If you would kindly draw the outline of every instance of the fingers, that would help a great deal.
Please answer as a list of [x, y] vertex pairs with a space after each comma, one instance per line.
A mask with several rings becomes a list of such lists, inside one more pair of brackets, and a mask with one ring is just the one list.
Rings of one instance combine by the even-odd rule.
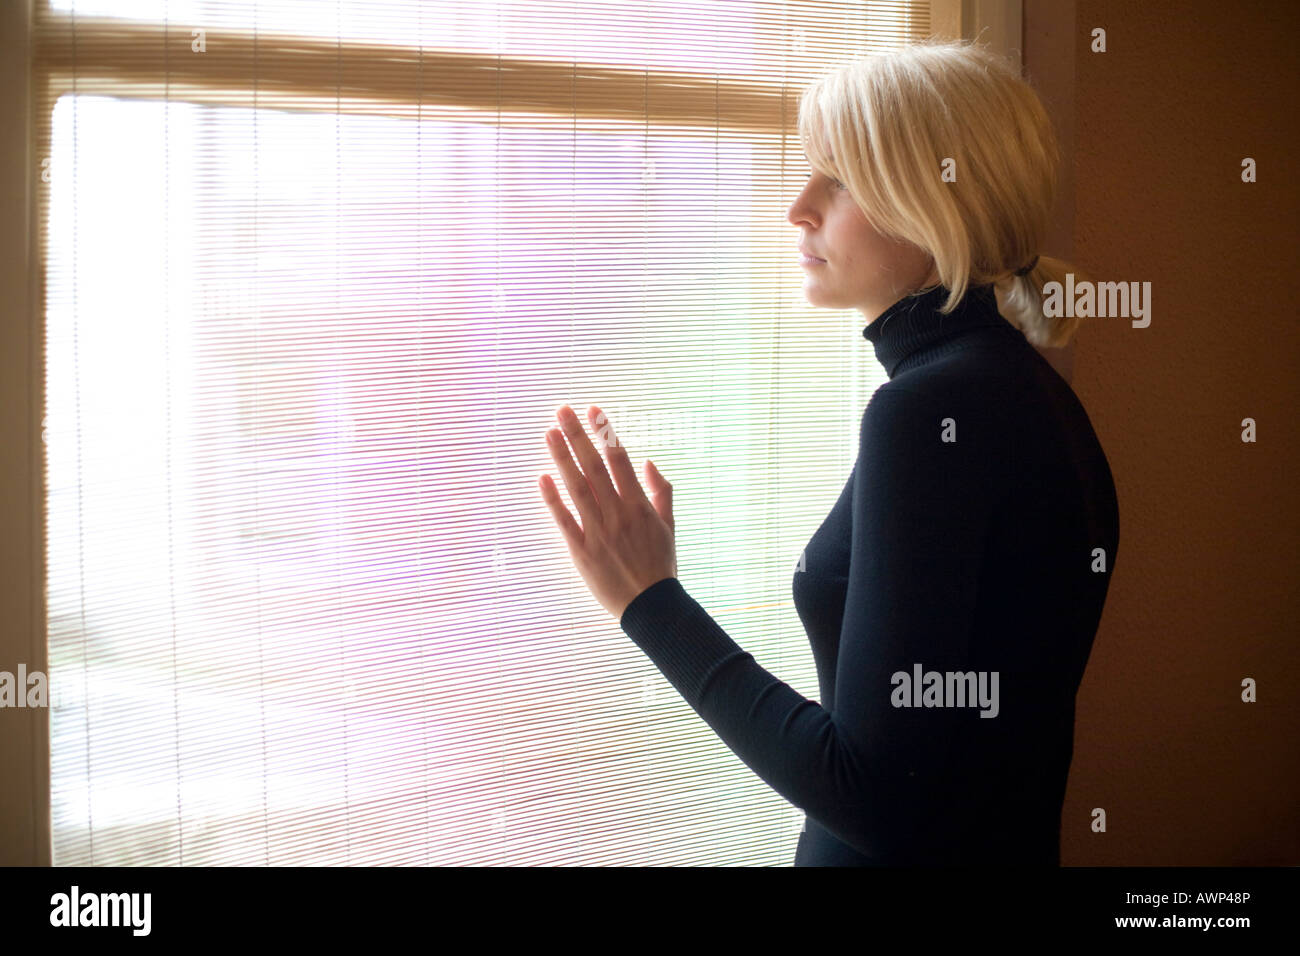
[[572, 554], [582, 547], [585, 539], [581, 528], [573, 518], [564, 503], [553, 480], [549, 475], [544, 474], [539, 477], [539, 487], [544, 501], [559, 526]]
[[547, 446], [560, 472], [574, 505], [578, 512], [584, 529], [595, 527], [600, 523], [600, 504], [590, 486], [587, 477], [575, 462], [571, 455], [563, 434], [560, 429], [551, 428], [546, 431]]
[[614, 433], [611, 424], [603, 411], [594, 405], [588, 408], [588, 416], [593, 429], [601, 439], [613, 478], [621, 495], [629, 499], [644, 498], [644, 494], [625, 448]]
[[675, 523], [673, 517], [673, 510], [672, 485], [662, 475], [651, 461], [647, 460], [644, 467], [647, 479], [647, 486], [651, 491], [649, 499], [655, 509], [671, 530], [675, 530]]
[[[616, 504], [617, 495], [600, 454], [593, 445], [577, 416], [569, 406], [565, 405], [556, 413], [561, 427], [572, 448], [593, 499], [590, 504], [602, 512]], [[575, 505], [579, 502], [574, 487], [569, 484], [571, 494], [575, 494]], [[585, 523], [589, 516], [579, 507]], [[598, 512], [593, 518], [601, 520]]]

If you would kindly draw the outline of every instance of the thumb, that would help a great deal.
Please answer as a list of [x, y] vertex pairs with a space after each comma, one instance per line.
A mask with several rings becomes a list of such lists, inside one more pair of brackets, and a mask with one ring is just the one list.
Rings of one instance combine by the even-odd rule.
[[649, 498], [656, 511], [671, 529], [675, 528], [672, 512], [673, 493], [672, 486], [662, 475], [652, 461], [647, 458], [644, 469], [647, 485], [650, 491]]

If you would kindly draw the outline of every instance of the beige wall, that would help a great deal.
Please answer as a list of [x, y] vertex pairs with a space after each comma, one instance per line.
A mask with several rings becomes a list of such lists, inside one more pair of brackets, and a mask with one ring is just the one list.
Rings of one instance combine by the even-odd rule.
[[[30, 168], [27, 148], [29, 123], [26, 39], [31, 0], [12, 0], [0, 4], [0, 391], [0, 595], [0, 670], [16, 673], [20, 661], [30, 670], [46, 670], [43, 597], [39, 508], [43, 494], [36, 484], [40, 447], [40, 412], [31, 397], [39, 393], [40, 365], [32, 328], [30, 305], [36, 295], [30, 271], [27, 239], [36, 172]], [[48, 710], [0, 709], [0, 866], [49, 863], [48, 726]]]
[[[1297, 742], [1298, 524], [1296, 419], [1300, 396], [1294, 280], [1300, 203], [1294, 169], [1300, 138], [1294, 116], [1298, 87], [1294, 51], [1300, 8], [1291, 3], [1133, 3], [1128, 0], [1077, 0], [1073, 38], [1073, 254], [1096, 278], [1152, 282], [1151, 327], [1134, 330], [1125, 320], [1089, 319], [1077, 338], [1074, 387], [1088, 410], [1115, 473], [1120, 507], [1120, 545], [1108, 602], [1078, 702], [1075, 757], [1062, 825], [1064, 865], [1300, 865], [1300, 746]], [[1055, 51], [1054, 0], [1028, 0], [1025, 13], [1027, 65], [1055, 91], [1067, 80]], [[1258, 160], [1259, 182], [1242, 184], [1239, 163], [1248, 156]], [[1090, 52], [1092, 28], [1106, 29], [1108, 53]], [[1107, 810], [1107, 833], [1089, 831], [1092, 808]], [[1258, 681], [1258, 703], [1240, 702], [1244, 677]], [[1241, 420], [1258, 422], [1258, 443], [1241, 442]]]
[[[1053, 122], [1063, 159], [1059, 172], [1058, 193], [1051, 225], [1040, 254], [1070, 262], [1073, 258], [1075, 200], [1073, 158], [1074, 152], [1074, 60], [1075, 0], [1026, 0], [1023, 4], [1022, 53], [1025, 75], [1040, 95]], [[1073, 342], [1061, 349], [1043, 348], [1038, 349], [1067, 380], [1073, 384], [1078, 343]]]

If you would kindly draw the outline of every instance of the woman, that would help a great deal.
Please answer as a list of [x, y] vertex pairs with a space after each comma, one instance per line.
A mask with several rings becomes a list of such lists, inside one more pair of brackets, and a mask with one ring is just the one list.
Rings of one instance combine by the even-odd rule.
[[[1118, 508], [1109, 463], [1072, 389], [1033, 347], [1068, 342], [1078, 319], [1045, 317], [1041, 289], [1067, 272], [1066, 263], [1037, 256], [1053, 200], [1057, 151], [1050, 123], [1036, 95], [1015, 70], [976, 45], [931, 43], [841, 65], [809, 86], [801, 100], [798, 128], [814, 171], [787, 216], [800, 230], [806, 295], [813, 305], [863, 311], [865, 334], [890, 379], [871, 397], [861, 420], [857, 460], [839, 499], [809, 542], [793, 580], [794, 603], [811, 641], [822, 700], [808, 700], [760, 666], [685, 592], [676, 577], [671, 485], [647, 462], [647, 499], [623, 448], [606, 441], [611, 474], [567, 405], [558, 416], [578, 461], [555, 428], [546, 437], [583, 523], [580, 528], [545, 475], [539, 486], [591, 591], [724, 742], [774, 789], [807, 814], [794, 865], [1059, 864], [1060, 816], [1072, 750], [1074, 701], [1103, 607], [1118, 545]], [[592, 428], [610, 427], [593, 407]]]

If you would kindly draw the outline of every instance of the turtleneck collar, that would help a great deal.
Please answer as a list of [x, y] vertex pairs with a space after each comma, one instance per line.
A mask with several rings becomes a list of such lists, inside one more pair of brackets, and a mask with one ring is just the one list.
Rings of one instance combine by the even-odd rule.
[[938, 286], [919, 295], [909, 295], [892, 305], [878, 318], [864, 328], [863, 336], [873, 344], [876, 355], [890, 379], [913, 364], [907, 360], [939, 343], [977, 327], [998, 326], [1013, 328], [998, 312], [994, 286], [969, 286], [963, 298], [948, 316], [938, 312], [950, 292], [946, 287]]

